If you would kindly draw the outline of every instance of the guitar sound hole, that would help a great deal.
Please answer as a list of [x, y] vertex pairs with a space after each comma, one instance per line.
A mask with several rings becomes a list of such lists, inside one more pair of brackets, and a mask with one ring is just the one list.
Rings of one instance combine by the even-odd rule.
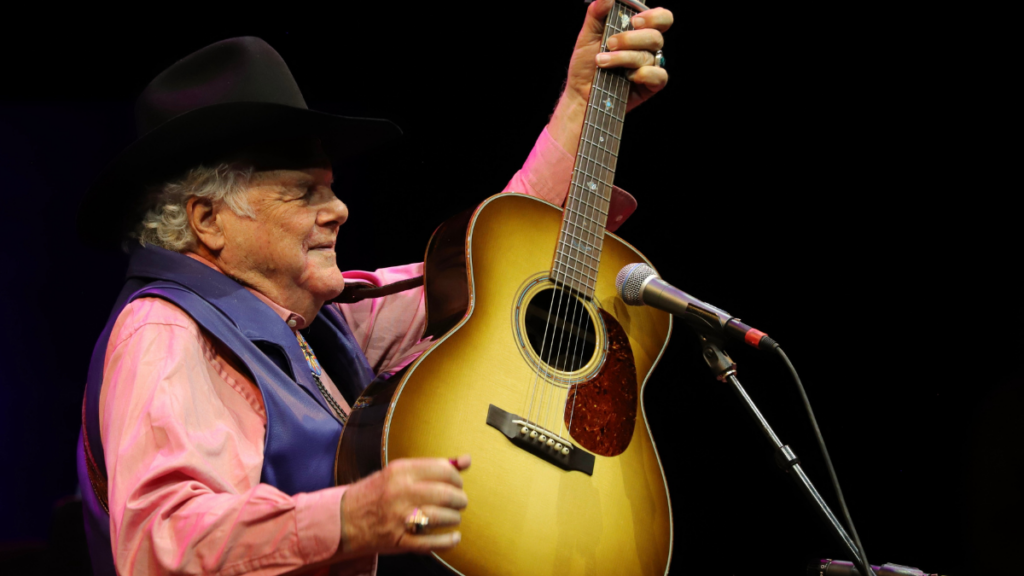
[[583, 303], [575, 295], [557, 288], [547, 288], [535, 294], [528, 304], [524, 321], [527, 336], [530, 346], [541, 360], [556, 371], [573, 372], [585, 366], [593, 357], [596, 344], [596, 330], [589, 313]]

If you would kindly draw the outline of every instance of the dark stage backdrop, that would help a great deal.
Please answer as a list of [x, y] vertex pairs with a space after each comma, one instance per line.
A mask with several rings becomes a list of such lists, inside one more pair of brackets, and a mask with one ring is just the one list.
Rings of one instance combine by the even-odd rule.
[[[978, 557], [1010, 554], [1022, 535], [999, 526], [1022, 509], [1019, 347], [1021, 312], [1013, 271], [1019, 261], [1008, 208], [990, 171], [1008, 157], [972, 132], [986, 110], [963, 114], [955, 38], [929, 38], [916, 15], [698, 13], [668, 0], [678, 19], [665, 48], [672, 79], [666, 91], [628, 116], [617, 183], [639, 198], [639, 209], [619, 233], [646, 254], [669, 282], [743, 317], [781, 341], [804, 378], [870, 558], [954, 574], [979, 573]], [[72, 230], [77, 203], [102, 166], [134, 138], [132, 100], [151, 78], [177, 58], [229, 35], [260, 35], [283, 53], [313, 109], [394, 119], [405, 131], [404, 143], [385, 156], [337, 167], [336, 193], [350, 206], [351, 217], [340, 234], [339, 263], [343, 269], [368, 269], [420, 260], [431, 231], [444, 219], [501, 190], [527, 154], [555, 104], [585, 7], [577, 1], [544, 5], [486, 5], [460, 12], [427, 4], [361, 11], [355, 27], [352, 10], [318, 13], [323, 28], [309, 29], [310, 14], [244, 23], [233, 18], [165, 31], [146, 27], [6, 30], [0, 112], [0, 244], [3, 248], [0, 414], [0, 551], [39, 550], [66, 536], [60, 503], [78, 490], [73, 461], [87, 361], [120, 285], [126, 257], [81, 247]], [[670, 486], [676, 530], [672, 573], [799, 574], [810, 558], [844, 556], [786, 476], [775, 467], [769, 446], [728, 389], [710, 377], [689, 329], [677, 327], [664, 359], [643, 393], [646, 411]], [[838, 507], [793, 384], [778, 361], [732, 345], [744, 384], [784, 441], [793, 446], [830, 505]]]

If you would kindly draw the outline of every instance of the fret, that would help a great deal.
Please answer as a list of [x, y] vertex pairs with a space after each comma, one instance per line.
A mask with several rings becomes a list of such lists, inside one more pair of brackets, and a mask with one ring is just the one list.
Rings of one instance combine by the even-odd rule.
[[[566, 280], [575, 282], [589, 289], [596, 282], [596, 278], [590, 276], [582, 275], [578, 278], [571, 274], [564, 272], [560, 272], [562, 282], [567, 284]], [[555, 280], [558, 280], [557, 274], [556, 276]], [[579, 291], [584, 292], [584, 289]]]
[[[588, 160], [595, 160], [597, 155], [601, 152], [609, 152], [608, 162], [618, 157], [617, 154], [613, 154], [610, 150], [605, 149], [598, 143], [593, 142], [587, 138], [587, 134], [582, 134], [579, 149], [576, 155], [581, 155]], [[587, 144], [590, 144], [589, 150]]]
[[[596, 185], [600, 183], [604, 184], [604, 187], [611, 191], [611, 182], [607, 181], [603, 178], [598, 177], [597, 175], [580, 169], [580, 176], [572, 180], [576, 187], [582, 188], [586, 191], [595, 194], [602, 188]], [[585, 160], [597, 164], [597, 162], [584, 156], [580, 156]], [[586, 186], [581, 182], [581, 178], [587, 180]]]
[[[600, 259], [591, 254], [598, 249], [597, 245], [585, 242], [578, 237], [572, 236], [576, 242], [569, 242], [564, 234], [559, 240], [560, 245], [557, 250], [562, 254], [579, 262], [584, 263], [589, 262], [583, 258], [588, 258], [595, 263]], [[572, 254], [573, 249], [578, 256]], [[591, 268], [596, 269], [596, 266], [590, 266]]]
[[[588, 241], [583, 238], [571, 233], [567, 234], [576, 240], [574, 248], [581, 252], [587, 252], [589, 257], [590, 256], [589, 252], [593, 251], [599, 248], [597, 243]], [[598, 235], [590, 230], [586, 230], [587, 233], [593, 236], [597, 239]], [[564, 233], [560, 238], [561, 243], [562, 242], [566, 241], [566, 236]], [[578, 229], [581, 228], [577, 225], [573, 225]], [[577, 246], [583, 246], [585, 249]]]
[[[613, 146], [609, 147], [606, 139], [595, 130], [588, 133], [584, 133], [581, 137], [581, 148], [586, 148], [585, 144], [589, 144], [591, 152], [602, 152], [608, 155], [605, 157], [610, 161], [617, 160], [618, 156], [617, 152], [618, 148], [617, 143], [613, 142]], [[595, 142], [595, 136], [597, 139]]]
[[555, 272], [562, 274], [563, 278], [570, 278], [576, 281], [581, 282], [585, 281], [590, 282], [596, 282], [596, 276], [585, 272], [581, 269], [571, 267], [567, 267]]
[[[599, 261], [598, 254], [603, 244], [603, 239], [596, 234], [590, 233], [593, 237], [593, 241], [586, 240], [578, 236], [568, 235], [562, 235], [558, 241], [565, 245], [565, 250], [575, 250], [581, 258], [576, 258], [582, 261]], [[591, 260], [583, 260], [583, 256]], [[570, 238], [574, 239], [570, 242]]]
[[[582, 194], [588, 194], [598, 200], [608, 203], [610, 202], [610, 194], [606, 198], [604, 194], [598, 194], [598, 190], [610, 190], [613, 186], [609, 183], [602, 181], [601, 182], [606, 187], [603, 189], [594, 182], [588, 182], [586, 186], [574, 180], [571, 186], [575, 193], [569, 196], [570, 200], [574, 199]], [[595, 208], [603, 215], [607, 216], [607, 211], [600, 205], [591, 202], [585, 201], [581, 198], [581, 203]]]
[[595, 277], [570, 268], [570, 272], [565, 271], [561, 271], [563, 279], [570, 279], [579, 283], [585, 282], [588, 284], [595, 283], [596, 279]]
[[[567, 236], [575, 238], [580, 243], [585, 245], [591, 249], [599, 247], [596, 241], [601, 235], [589, 225], [583, 227], [580, 223], [569, 222], [567, 217], [564, 225], [566, 233], [561, 235], [562, 240]], [[580, 236], [576, 236], [574, 232], [584, 232], [594, 238], [584, 238]], [[568, 228], [570, 227], [575, 228], [575, 231]], [[573, 213], [579, 214], [578, 211]], [[596, 220], [592, 222], [598, 223]], [[600, 226], [603, 228], [603, 224]]]
[[[566, 261], [561, 263], [553, 272], [556, 274], [562, 274], [562, 276], [572, 278], [578, 281], [596, 281], [596, 267], [587, 266], [594, 273], [590, 273], [581, 266], [577, 267]], [[558, 254], [567, 261], [570, 257], [562, 253]], [[578, 261], [580, 265], [585, 265], [582, 261]]]
[[[595, 142], [587, 138], [585, 133], [581, 137], [580, 151], [577, 153], [583, 155], [583, 157], [589, 160], [595, 160], [597, 155], [601, 152], [608, 154], [609, 162], [616, 159], [618, 155], [614, 152], [602, 146], [599, 142]], [[588, 151], [583, 149], [587, 147], [583, 144], [589, 144], [591, 149]], [[607, 169], [612, 170], [607, 166], [602, 166]]]
[[[567, 210], [571, 210], [572, 212], [580, 214], [589, 219], [596, 224], [600, 224], [600, 220], [594, 218], [586, 215], [575, 208], [567, 207]], [[587, 205], [593, 208], [597, 212], [606, 217], [608, 213], [593, 205]]]
[[627, 101], [620, 97], [615, 93], [601, 88], [600, 86], [593, 86], [594, 90], [598, 91], [603, 92], [613, 98], [620, 101], [625, 103]]
[[623, 96], [618, 98], [612, 103], [611, 96], [605, 98], [602, 102], [605, 106], [602, 108], [597, 108], [607, 115], [622, 123], [625, 113], [625, 106], [628, 102], [627, 99], [629, 92], [629, 88], [628, 81], [620, 74], [611, 75], [614, 90], [615, 89], [623, 92]]
[[576, 283], [564, 280], [556, 279], [555, 279], [557, 283], [588, 297], [593, 293], [593, 285], [589, 284]]
[[[594, 203], [588, 202], [584, 199], [580, 197], [571, 197], [566, 204], [567, 207], [580, 214], [587, 215], [590, 209], [594, 211], [594, 216], [588, 216], [596, 223], [600, 224], [602, 229], [604, 224], [598, 215], [607, 217], [607, 211], [599, 205]], [[596, 199], [608, 202], [608, 200], [600, 197]]]
[[608, 214], [606, 209], [594, 203], [587, 202], [580, 198], [570, 198], [566, 205], [566, 209], [587, 218], [597, 225], [597, 229], [603, 230]]
[[577, 229], [576, 232], [579, 232], [582, 227], [582, 232], [584, 232], [594, 238], [583, 238], [585, 237], [575, 235], [571, 230], [568, 235], [562, 235], [560, 238], [564, 240], [568, 236], [574, 238], [581, 246], [585, 246], [587, 253], [597, 248], [597, 241], [598, 234], [591, 229], [579, 226], [578, 224], [569, 224], [569, 226], [573, 226]]
[[586, 122], [586, 124], [602, 132], [608, 136], [615, 139], [616, 142], [621, 141], [620, 137], [600, 126], [594, 124], [588, 119]]
[[566, 253], [562, 252], [562, 255], [570, 259], [574, 260], [583, 266], [588, 268], [596, 273], [598, 269], [590, 264], [571, 255]]
[[595, 141], [590, 138], [594, 137], [592, 135], [589, 139], [585, 131], [581, 136], [581, 143], [583, 142], [587, 143], [596, 148], [607, 153], [616, 158], [617, 158], [617, 153], [604, 145], [605, 140], [602, 136], [598, 136], [599, 140]]
[[[596, 278], [588, 275], [576, 275], [569, 273], [561, 273], [561, 282], [567, 284], [583, 293], [587, 293], [592, 286], [596, 284]], [[576, 283], [579, 287], [570, 285], [570, 283]], [[555, 279], [558, 280], [559, 278], [556, 274]]]
[[[610, 201], [609, 194], [603, 193], [607, 190], [610, 190], [610, 186], [605, 188], [597, 187], [594, 182], [588, 182], [586, 188], [575, 182], [571, 188], [573, 192], [566, 203], [566, 206], [577, 206], [582, 210], [588, 208], [592, 208], [596, 213], [594, 217], [602, 216], [606, 217], [608, 204]], [[585, 199], [583, 195], [589, 195]]]
[[[566, 203], [567, 206], [579, 205], [592, 208], [603, 216], [607, 216], [607, 212], [604, 204], [598, 203], [602, 201], [609, 204], [610, 199], [587, 190], [582, 190], [582, 194], [591, 194], [589, 199], [582, 197], [581, 193], [574, 194], [568, 199], [571, 200]], [[579, 184], [574, 184], [573, 188], [579, 191], [580, 187]], [[594, 200], [592, 202], [587, 200]]]
[[577, 253], [593, 260], [600, 260], [593, 253], [599, 251], [603, 243], [603, 238], [593, 234], [598, 242], [589, 242], [577, 236], [569, 234], [569, 237], [575, 238], [575, 242], [569, 243], [565, 234], [560, 237], [559, 242], [565, 245], [567, 250], [576, 250]]
[[[593, 257], [592, 252], [599, 252], [603, 244], [603, 234], [585, 228], [586, 233], [593, 237], [589, 240], [571, 234], [567, 234], [577, 240], [582, 245], [586, 246], [589, 250], [585, 250], [589, 256]], [[566, 235], [562, 235], [559, 240], [561, 241], [565, 240]], [[577, 224], [575, 228], [579, 229], [580, 228]], [[603, 231], [603, 223], [601, 227]]]
[[[586, 160], [591, 162], [610, 172], [614, 173], [614, 168], [607, 166], [593, 158], [592, 158], [581, 152], [581, 153]], [[594, 176], [594, 178], [607, 186], [611, 188], [611, 184], [605, 182], [601, 179]]]
[[[599, 177], [595, 174], [590, 173], [584, 169], [577, 168], [578, 173], [590, 180], [588, 183], [588, 187], [591, 192], [597, 192], [598, 188], [594, 181], [598, 182], [604, 185], [609, 189], [612, 187], [612, 184]], [[614, 174], [614, 167], [608, 167], [585, 155], [582, 152], [577, 155], [590, 162], [597, 164], [612, 174]], [[573, 180], [578, 182], [578, 178]]]
[[[558, 253], [579, 262], [593, 270], [597, 270], [597, 264], [599, 264], [599, 259], [592, 254], [591, 251], [597, 251], [600, 247], [596, 245], [588, 245], [589, 251], [585, 251], [574, 245], [568, 243], [564, 235], [559, 241], [559, 245], [557, 249]], [[574, 256], [571, 252], [573, 249], [578, 256]], [[584, 257], [590, 260], [585, 260], [580, 257]]]
[[[586, 206], [590, 206], [596, 209], [602, 214], [606, 216], [609, 215], [607, 211], [599, 205], [592, 202], [588, 202], [582, 198], [578, 198], [580, 194], [576, 194], [569, 197], [569, 200], [574, 201], [578, 201], [578, 204], [582, 204]], [[594, 193], [583, 189], [582, 194], [589, 194], [592, 196], [597, 196], [596, 200], [600, 200], [606, 202], [610, 202], [611, 200], [602, 196], [599, 196]], [[572, 183], [572, 189], [581, 189], [580, 184], [578, 183]], [[571, 202], [566, 202], [566, 205], [571, 205]]]
[[[567, 242], [567, 236], [572, 238], [576, 241], [572, 243], [574, 248], [581, 252], [591, 256], [590, 253], [598, 248], [597, 242], [592, 242], [570, 232], [568, 235], [561, 235], [559, 242]], [[596, 241], [597, 234], [589, 230], [584, 231], [594, 237]]]
[[617, 158], [617, 154], [609, 149], [605, 147], [601, 144], [597, 142], [594, 142], [583, 136], [582, 140], [595, 147], [607, 153], [616, 158]]
[[585, 131], [591, 133], [591, 137], [597, 136], [599, 142], [595, 143], [589, 140], [587, 140], [593, 144], [600, 145], [606, 143], [613, 147], [606, 150], [617, 156], [618, 147], [621, 141], [619, 137], [603, 128], [594, 124], [588, 120], [586, 123], [587, 127], [594, 129]]
[[612, 118], [620, 123], [623, 123], [624, 119], [607, 111], [606, 108], [610, 108], [612, 104], [606, 104], [605, 109], [597, 106], [592, 102], [588, 104], [592, 111], [593, 110]]

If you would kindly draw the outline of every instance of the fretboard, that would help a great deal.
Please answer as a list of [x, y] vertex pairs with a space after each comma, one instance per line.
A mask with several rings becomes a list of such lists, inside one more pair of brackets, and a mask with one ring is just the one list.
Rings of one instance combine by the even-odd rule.
[[[555, 282], [572, 289], [586, 298], [593, 298], [611, 195], [630, 84], [621, 70], [607, 70], [599, 68], [595, 74], [576, 158], [572, 181], [564, 211], [563, 222], [552, 268], [552, 277]], [[643, 5], [631, 2], [617, 2], [607, 18], [601, 51], [607, 51], [606, 42], [609, 37], [632, 28], [631, 19]]]

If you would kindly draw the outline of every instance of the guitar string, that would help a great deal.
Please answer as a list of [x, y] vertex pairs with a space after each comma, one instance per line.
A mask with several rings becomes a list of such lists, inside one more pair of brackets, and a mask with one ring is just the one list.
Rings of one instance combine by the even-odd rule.
[[[599, 88], [615, 100], [612, 114], [606, 114], [601, 117], [600, 123], [607, 134], [620, 136], [614, 142], [609, 142], [608, 147], [614, 146], [618, 150], [617, 143], [621, 135], [630, 87], [622, 72], [607, 71]], [[594, 125], [593, 130], [586, 142], [594, 156], [601, 158], [604, 162], [598, 162], [607, 172], [608, 187], [612, 185], [617, 162], [617, 153], [599, 144], [603, 138], [597, 134], [598, 126]], [[605, 37], [601, 49], [606, 50], [607, 38], [616, 33], [633, 29], [631, 19], [636, 12], [616, 2], [606, 24]], [[580, 383], [576, 387], [571, 408], [566, 406], [571, 389], [567, 388], [565, 401], [562, 412], [564, 422], [564, 413], [569, 410], [568, 434], [572, 434], [572, 424]], [[608, 203], [604, 216], [606, 225], [609, 215], [611, 191], [609, 188], [604, 198], [600, 196], [594, 200], [600, 206], [602, 199]], [[611, 23], [615, 14], [626, 14], [624, 30], [620, 30]], [[581, 337], [588, 337], [590, 328], [590, 314], [585, 308], [583, 312], [585, 326]], [[598, 238], [603, 249], [604, 230], [603, 226], [594, 232]], [[596, 223], [600, 225], [600, 217], [595, 212], [601, 208], [594, 206]], [[595, 333], [595, 353], [602, 353], [596, 349], [598, 342]], [[584, 359], [580, 357], [580, 369]], [[576, 350], [574, 342], [574, 356]]]
[[[588, 117], [593, 116], [594, 122], [585, 122], [581, 132], [580, 152], [586, 161], [581, 163], [581, 173], [577, 182], [584, 194], [577, 195], [575, 206], [570, 200], [569, 209], [585, 220], [585, 232], [594, 238], [589, 247], [577, 246], [577, 252], [581, 253], [580, 262], [596, 272], [600, 257], [599, 243], [603, 245], [603, 224], [598, 213], [603, 196], [609, 194], [608, 186], [613, 174], [609, 160], [601, 156], [602, 147], [597, 143], [596, 124], [605, 125], [608, 120], [607, 108], [592, 105], [600, 100], [600, 94], [605, 93], [618, 98], [609, 88], [616, 74], [600, 68], [593, 84], [588, 104], [592, 106], [593, 112], [588, 110]], [[581, 369], [589, 358], [583, 358], [580, 354], [580, 340], [589, 337], [590, 315], [586, 305], [580, 297], [573, 301], [572, 321], [567, 324], [573, 329], [566, 346], [566, 357], [576, 364], [565, 367], [565, 372], [574, 372]], [[568, 397], [573, 390], [571, 382], [567, 377], [564, 381], [566, 390], [560, 406], [561, 410], [556, 414], [560, 432], [566, 429], [566, 416]], [[615, 29], [611, 23], [622, 8], [617, 4], [607, 17], [601, 50], [606, 51], [607, 39]], [[590, 251], [597, 247], [596, 254], [583, 254], [584, 249]], [[569, 431], [571, 435], [571, 421], [575, 406], [570, 413]], [[583, 186], [580, 180], [589, 180], [587, 186]], [[587, 259], [594, 261], [595, 266], [589, 266]], [[578, 322], [584, 326], [581, 333], [578, 329]], [[606, 219], [608, 211], [602, 211]], [[610, 98], [606, 104], [612, 105]], [[584, 319], [580, 323], [580, 313]], [[595, 180], [601, 183], [599, 187]], [[596, 290], [596, 277], [594, 282]]]
[[[595, 271], [595, 267], [588, 264], [582, 249], [585, 244], [593, 244], [585, 239], [570, 233], [570, 227], [578, 232], [581, 228], [580, 223], [581, 217], [591, 220], [585, 230], [595, 237], [603, 244], [603, 237], [593, 232], [594, 224], [599, 224], [600, 217], [592, 217], [586, 213], [590, 211], [578, 205], [581, 203], [596, 212], [601, 211], [607, 219], [607, 211], [604, 211], [588, 202], [586, 196], [587, 191], [579, 181], [585, 176], [590, 176], [589, 171], [585, 168], [581, 171], [577, 170], [576, 183], [584, 193], [577, 197], [577, 204], [574, 208], [570, 201], [571, 222], [567, 216], [556, 260], [556, 268], [555, 281], [560, 271], [563, 285], [575, 288], [572, 283], [585, 286], [587, 290], [579, 290], [584, 293], [593, 289], [592, 284], [596, 284], [596, 278], [589, 273], [577, 268], [569, 259], [575, 260]], [[562, 351], [562, 342], [565, 337], [566, 328], [576, 325], [576, 310], [579, 300], [574, 301], [573, 323], [567, 324], [561, 313], [562, 306], [568, 298], [574, 298], [570, 291], [554, 290], [558, 295], [559, 304], [555, 316], [555, 321], [562, 325], [557, 346], [552, 343], [552, 347], [547, 350], [547, 359], [543, 356], [547, 345], [548, 333], [552, 323], [551, 313], [554, 305], [554, 298], [552, 298], [545, 327], [540, 356], [550, 367], [552, 355], [557, 359]], [[529, 395], [527, 420], [532, 420], [534, 400], [537, 400], [537, 421], [543, 424], [547, 424], [551, 401], [555, 395], [555, 387], [548, 393], [549, 386], [541, 386], [541, 398], [537, 399], [537, 382], [539, 378], [539, 374]], [[596, 136], [597, 125], [589, 120], [592, 112], [588, 111], [588, 120], [585, 124], [584, 135], [580, 144], [581, 150], [581, 156], [576, 163], [581, 166], [592, 163], [607, 169], [605, 165], [595, 159], [593, 149], [600, 146], [595, 142], [595, 137], [587, 138], [587, 134], [591, 129], [595, 130], [592, 136]], [[608, 93], [608, 76], [618, 76], [605, 73], [599, 69], [599, 81], [595, 83], [591, 96], [591, 104], [597, 100], [598, 90]], [[605, 41], [610, 34], [609, 26], [619, 32], [610, 22], [615, 15], [625, 10], [618, 1], [606, 20]], [[577, 253], [582, 258], [573, 258], [572, 249], [567, 237], [568, 235], [576, 239]], [[562, 410], [559, 416], [560, 428], [564, 426], [565, 402], [562, 402]], [[561, 366], [564, 372], [567, 367], [569, 372], [577, 370], [583, 365], [572, 367], [570, 359], [570, 366]], [[578, 342], [578, 337], [572, 333], [574, 355]], [[586, 313], [586, 332], [589, 332], [589, 313]], [[606, 187], [611, 185], [601, 178], [595, 178]], [[605, 125], [606, 115], [595, 115], [601, 117], [600, 124]], [[607, 112], [596, 106], [593, 106], [594, 111]], [[584, 147], [591, 148], [591, 153], [587, 154]], [[620, 98], [616, 98], [616, 109], [619, 108], [618, 102]], [[566, 387], [566, 401], [570, 389]], [[596, 264], [597, 258], [589, 256]], [[596, 165], [592, 171], [598, 172]], [[596, 254], [600, 255], [600, 246]], [[554, 429], [549, 424], [547, 428]], [[632, 12], [626, 8], [625, 12]], [[605, 200], [599, 196], [599, 200]], [[552, 333], [552, 341], [555, 335]], [[583, 283], [585, 277], [587, 282]], [[566, 246], [570, 246], [567, 251]]]
[[[552, 345], [551, 349], [546, 349], [549, 330], [552, 326], [552, 320], [551, 313], [554, 308], [556, 296], [558, 300], [558, 307], [555, 313], [555, 323], [559, 319], [563, 300], [562, 291], [558, 289], [558, 274], [562, 275], [562, 285], [567, 285], [565, 267], [569, 264], [568, 259], [569, 255], [562, 249], [570, 223], [570, 215], [566, 214], [563, 218], [563, 225], [560, 233], [559, 244], [556, 250], [554, 277], [555, 282], [552, 291], [552, 295], [539, 357], [544, 364], [551, 366], [550, 360], [555, 346], [554, 341], [555, 336], [552, 332]], [[541, 384], [541, 379], [538, 371], [531, 386], [529, 420], [533, 417], [533, 402], [537, 394], [538, 387], [540, 387], [540, 397], [537, 402], [537, 415], [536, 422], [545, 427], [547, 410], [544, 410], [544, 399], [554, 395], [554, 390], [549, 396], [548, 390], [551, 386], [546, 383]], [[578, 153], [573, 177], [575, 181], [578, 177], [578, 168], [582, 160]], [[564, 336], [564, 324], [562, 333]], [[547, 357], [544, 356], [547, 350]]]
[[[592, 207], [590, 203], [586, 201], [587, 187], [582, 184], [581, 180], [588, 180], [583, 176], [590, 176], [590, 170], [597, 171], [595, 167], [585, 166], [592, 163], [598, 164], [595, 158], [592, 143], [595, 137], [592, 133], [594, 122], [586, 122], [582, 129], [580, 145], [581, 155], [588, 161], [583, 166], [577, 182], [583, 193], [578, 195], [574, 206], [570, 199], [569, 208], [578, 214], [593, 220], [587, 208]], [[607, 85], [607, 71], [600, 70], [592, 87], [589, 102], [593, 102], [599, 99], [601, 89], [601, 85]], [[565, 397], [561, 403], [562, 410], [558, 416], [560, 433], [566, 429], [565, 414], [569, 396], [572, 391], [572, 382], [567, 379], [565, 381], [566, 388]], [[578, 365], [569, 367], [568, 372], [574, 372], [583, 367], [583, 358], [577, 358], [578, 346], [580, 336], [574, 333], [570, 344], [566, 349], [571, 348], [572, 352], [569, 357], [578, 359]], [[573, 304], [573, 317], [570, 326], [576, 326], [580, 299], [576, 298]], [[589, 314], [584, 306], [584, 314], [587, 318], [587, 324], [581, 336], [586, 337], [589, 330]], [[604, 119], [598, 120], [599, 114], [588, 111], [588, 117], [593, 116], [594, 121], [604, 122]], [[591, 235], [596, 236], [591, 223], [586, 225], [587, 230]], [[605, 51], [605, 43], [608, 33], [606, 22], [605, 38], [602, 43], [602, 51]], [[589, 182], [596, 185], [592, 177]], [[571, 421], [568, 430], [571, 434]]]
[[[576, 203], [570, 202], [569, 207], [579, 223], [580, 216], [589, 221], [584, 230], [598, 242], [584, 242], [581, 237], [577, 243], [578, 262], [596, 271], [596, 267], [588, 264], [588, 259], [599, 265], [600, 247], [596, 255], [584, 253], [584, 244], [592, 244], [588, 249], [597, 248], [597, 243], [603, 244], [603, 238], [600, 234], [603, 227], [597, 214], [600, 208], [588, 200], [593, 200], [597, 205], [605, 198], [595, 191], [599, 189], [607, 194], [612, 174], [605, 174], [600, 171], [612, 172], [608, 166], [598, 160], [601, 147], [596, 141], [596, 124], [607, 125], [607, 108], [595, 104], [600, 101], [600, 92], [614, 95], [609, 89], [609, 82], [614, 82], [613, 73], [600, 69], [594, 83], [588, 104], [594, 109], [588, 111], [588, 116], [593, 116], [594, 122], [586, 122], [582, 131], [580, 146], [581, 157], [586, 160], [581, 165], [576, 184], [583, 193], [576, 196]], [[580, 312], [584, 317], [583, 333], [573, 329], [565, 349], [567, 359], [578, 360], [577, 364], [564, 367], [565, 372], [574, 372], [582, 368], [585, 359], [577, 356], [580, 339], [589, 336], [590, 316], [585, 303], [577, 297], [573, 303], [572, 321], [566, 324], [571, 328], [576, 329]], [[569, 379], [564, 378], [565, 394], [560, 403], [561, 410], [556, 414], [560, 432], [566, 428], [565, 419], [569, 394], [573, 391]], [[613, 30], [618, 31], [607, 19], [602, 46], [604, 50], [607, 39]], [[619, 12], [612, 10], [607, 17], [613, 19]], [[570, 413], [569, 432], [575, 406], [575, 402]], [[596, 279], [588, 274], [588, 280], [596, 284]], [[590, 180], [584, 187], [581, 180]], [[601, 182], [602, 186], [598, 187], [594, 180]], [[562, 349], [560, 341], [558, 349], [561, 355]], [[608, 211], [601, 211], [606, 217]], [[605, 104], [611, 105], [610, 98]], [[614, 7], [621, 10], [620, 6]]]
[[[539, 400], [538, 403], [538, 420], [533, 420], [533, 414], [534, 400], [538, 389], [539, 375], [540, 368], [534, 376], [534, 381], [530, 387], [530, 392], [529, 409], [526, 416], [527, 421], [539, 424]], [[549, 310], [547, 315], [541, 349], [538, 357], [543, 361], [543, 356], [547, 340], [548, 330], [551, 325], [551, 314], [554, 308], [554, 298], [552, 298], [549, 306]]]
[[[596, 171], [596, 161], [588, 146], [588, 133], [594, 122], [585, 122], [581, 129], [577, 166], [574, 176], [573, 192], [567, 202], [566, 227], [564, 241], [560, 246], [572, 274], [566, 290], [560, 293], [560, 305], [565, 302], [566, 314], [560, 314], [555, 318], [563, 324], [554, 356], [565, 359], [560, 366], [562, 373], [574, 372], [583, 366], [573, 362], [578, 341], [577, 321], [582, 298], [586, 298], [597, 278], [584, 268], [595, 270], [599, 260], [593, 253], [596, 246], [590, 236], [594, 236], [593, 218], [586, 207], [591, 206], [588, 197], [595, 190], [597, 178], [590, 174], [591, 170]], [[549, 402], [545, 407], [545, 422], [557, 419], [560, 436], [564, 433], [566, 401], [572, 381], [565, 377], [556, 377], [555, 381], [566, 387], [566, 396], [555, 400], [556, 394], [550, 394]], [[607, 82], [605, 70], [598, 69], [587, 103], [598, 101], [599, 87]], [[587, 117], [597, 122], [595, 113], [588, 110]], [[552, 407], [562, 408], [551, 418]], [[555, 430], [554, 421], [547, 428]], [[571, 260], [578, 262], [583, 266], [577, 267]], [[572, 309], [570, 322], [569, 299]], [[601, 110], [594, 105], [593, 110]], [[574, 289], [581, 294], [574, 294]]]
[[[554, 281], [552, 291], [552, 296], [546, 321], [541, 349], [538, 355], [542, 363], [550, 366], [551, 351], [547, 347], [548, 332], [552, 327], [552, 313], [555, 309], [555, 296], [558, 295], [559, 306], [555, 314], [555, 321], [557, 322], [561, 309], [562, 298], [558, 289], [558, 266], [561, 256], [559, 250], [556, 250]], [[527, 421], [532, 421], [545, 428], [545, 411], [543, 410], [544, 400], [548, 396], [549, 386], [541, 382], [539, 369], [534, 376], [534, 381], [531, 387], [529, 412], [527, 416]], [[533, 420], [533, 408], [534, 400], [538, 395], [538, 388], [541, 396], [537, 400], [537, 418]], [[567, 225], [568, 216], [563, 216], [563, 225], [560, 237], [564, 235]], [[545, 350], [549, 351], [545, 359]], [[552, 349], [554, 336], [552, 332]]]
[[[558, 304], [555, 316], [555, 321], [560, 328], [557, 347], [554, 343], [554, 332], [552, 336], [552, 345], [548, 352], [548, 356], [544, 361], [547, 365], [552, 367], [554, 375], [552, 379], [558, 382], [557, 372], [558, 368], [553, 365], [551, 361], [553, 354], [556, 359], [561, 350], [561, 344], [564, 338], [567, 327], [562, 316], [562, 306], [567, 297], [572, 297], [567, 290], [560, 290], [556, 288], [553, 292], [553, 296], [557, 293]], [[540, 424], [549, 430], [553, 429], [548, 422], [551, 400], [555, 395], [557, 386], [545, 383], [544, 388], [545, 393], [542, 397], [542, 403], [538, 408]], [[565, 213], [563, 220], [563, 234], [568, 231], [570, 226], [577, 227], [575, 222], [569, 223], [570, 213]], [[570, 268], [575, 272], [575, 267], [569, 264]]]

